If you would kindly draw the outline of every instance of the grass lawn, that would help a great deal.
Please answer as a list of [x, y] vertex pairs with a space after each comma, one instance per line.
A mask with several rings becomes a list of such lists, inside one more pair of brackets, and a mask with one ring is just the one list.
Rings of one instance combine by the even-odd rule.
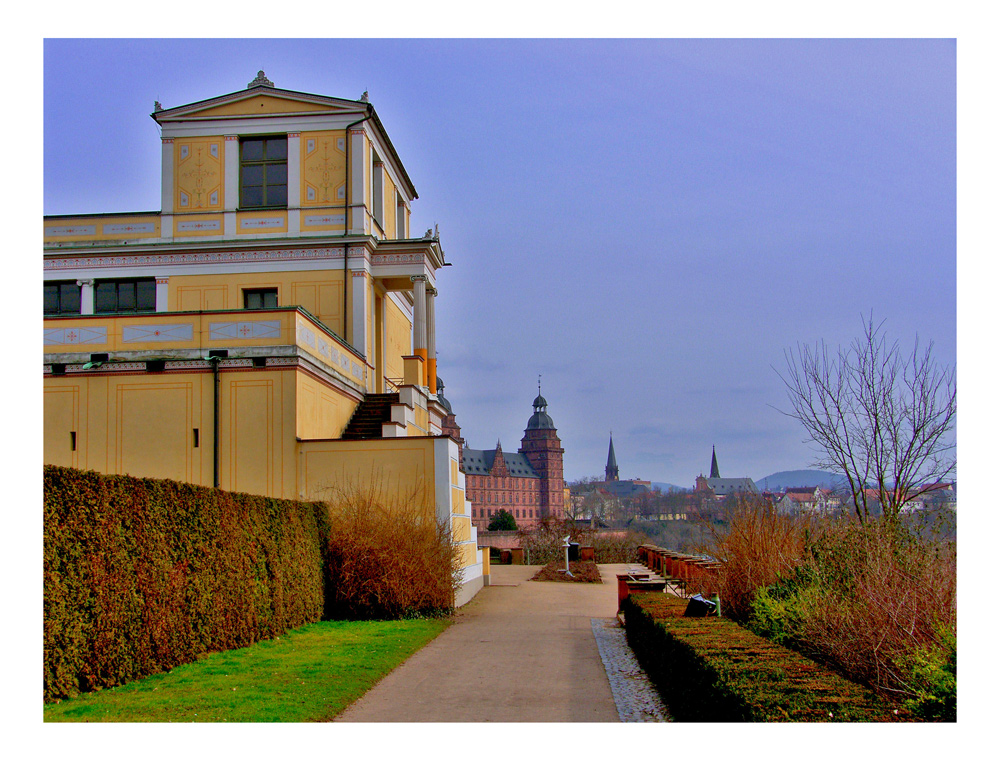
[[328, 621], [310, 624], [274, 640], [265, 641], [248, 648], [214, 653], [204, 659], [112, 689], [89, 693], [44, 707], [44, 722], [306, 722], [331, 720], [404, 660], [443, 631], [450, 624], [450, 619], [422, 619], [416, 620], [369, 622]]

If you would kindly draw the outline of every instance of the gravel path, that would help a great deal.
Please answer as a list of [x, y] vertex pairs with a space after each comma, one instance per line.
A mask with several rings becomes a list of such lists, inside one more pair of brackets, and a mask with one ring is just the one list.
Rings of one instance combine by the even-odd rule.
[[637, 661], [627, 641], [625, 632], [616, 619], [594, 618], [590, 623], [607, 675], [621, 722], [666, 722], [672, 719], [653, 685]]

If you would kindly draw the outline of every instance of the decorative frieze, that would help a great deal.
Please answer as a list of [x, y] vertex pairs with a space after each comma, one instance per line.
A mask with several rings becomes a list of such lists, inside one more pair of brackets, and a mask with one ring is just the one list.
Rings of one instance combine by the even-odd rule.
[[93, 258], [45, 258], [44, 265], [45, 270], [132, 267], [156, 267], [173, 265], [220, 264], [255, 262], [317, 260], [343, 260], [343, 247], [335, 248], [223, 251], [213, 251], [193, 253], [176, 253], [117, 256]]
[[377, 266], [381, 265], [418, 264], [424, 261], [424, 253], [387, 253], [381, 254], [377, 253], [372, 256], [372, 264]]

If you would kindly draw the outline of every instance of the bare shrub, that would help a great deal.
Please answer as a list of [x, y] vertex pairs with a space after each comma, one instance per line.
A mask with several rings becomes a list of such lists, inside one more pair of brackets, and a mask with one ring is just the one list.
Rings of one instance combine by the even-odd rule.
[[328, 490], [327, 495], [331, 509], [331, 523], [327, 559], [327, 614], [333, 618], [366, 619], [391, 619], [447, 612], [452, 607], [461, 576], [460, 556], [447, 522], [439, 522], [423, 503], [422, 488], [416, 485], [407, 490], [389, 489], [377, 476], [367, 485], [353, 481], [340, 484]]
[[706, 549], [723, 565], [717, 589], [722, 597], [724, 612], [762, 635], [792, 647], [899, 702], [928, 719], [953, 719], [955, 710], [955, 653], [957, 598], [955, 539], [937, 537], [893, 520], [861, 522], [854, 519], [779, 515], [764, 503], [744, 499], [735, 510], [730, 530]]
[[807, 516], [790, 517], [779, 514], [771, 504], [761, 498], [742, 497], [738, 501], [729, 521], [729, 528], [724, 532], [709, 524], [714, 541], [704, 547], [705, 552], [721, 564], [723, 568], [710, 586], [698, 586], [701, 590], [720, 594], [727, 616], [744, 621], [749, 617], [752, 603], [758, 590], [790, 574], [802, 561], [811, 519]]
[[957, 610], [957, 588], [955, 543], [950, 540], [931, 540], [920, 537], [898, 524], [877, 522], [864, 525], [844, 519], [828, 530], [808, 550], [806, 564], [815, 606], [802, 613], [801, 647], [808, 653], [832, 663], [852, 679], [863, 681], [892, 697], [903, 700], [920, 697], [922, 685], [917, 669], [929, 659], [944, 667], [950, 654], [953, 658]]

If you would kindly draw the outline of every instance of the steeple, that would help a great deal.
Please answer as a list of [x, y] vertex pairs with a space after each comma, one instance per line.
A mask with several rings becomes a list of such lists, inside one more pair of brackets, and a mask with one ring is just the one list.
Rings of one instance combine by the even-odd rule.
[[715, 446], [713, 445], [712, 459], [711, 463], [710, 474], [710, 478], [721, 478], [719, 471], [715, 450]]
[[606, 467], [606, 476], [605, 481], [619, 481], [619, 470], [616, 461], [612, 437], [609, 442], [609, 449]]

